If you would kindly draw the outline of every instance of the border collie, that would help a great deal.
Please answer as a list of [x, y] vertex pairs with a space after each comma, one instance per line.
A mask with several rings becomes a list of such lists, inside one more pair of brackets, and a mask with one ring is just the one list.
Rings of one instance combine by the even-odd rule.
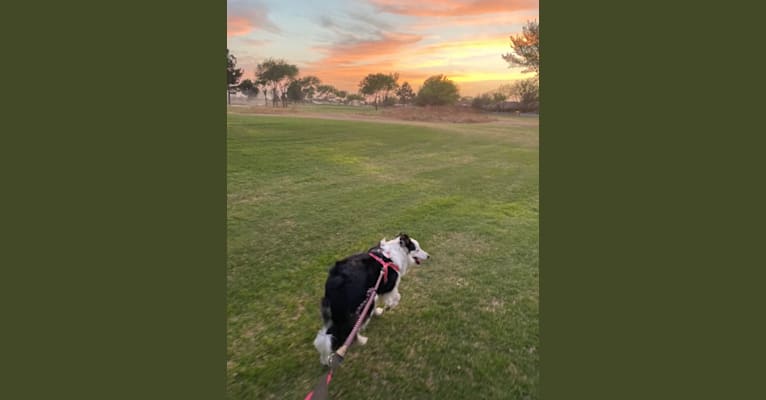
[[[329, 272], [325, 287], [325, 295], [321, 302], [321, 312], [323, 324], [314, 341], [314, 345], [320, 354], [320, 363], [327, 365], [329, 356], [343, 344], [352, 330], [359, 316], [357, 312], [362, 312], [362, 305], [367, 297], [367, 291], [374, 286], [379, 276], [382, 266], [370, 253], [374, 254], [385, 262], [392, 262], [399, 268], [398, 272], [390, 266], [376, 293], [375, 300], [376, 306], [383, 305], [374, 309], [375, 315], [381, 315], [386, 308], [395, 308], [401, 298], [398, 289], [398, 285], [402, 276], [406, 274], [408, 268], [430, 258], [429, 254], [422, 249], [417, 240], [410, 238], [406, 233], [401, 233], [393, 239], [388, 241], [384, 238], [378, 245], [363, 253], [353, 255], [335, 263]], [[358, 333], [355, 339], [362, 345], [366, 344], [368, 338]], [[368, 323], [373, 311], [371, 307], [360, 330], [364, 329]]]

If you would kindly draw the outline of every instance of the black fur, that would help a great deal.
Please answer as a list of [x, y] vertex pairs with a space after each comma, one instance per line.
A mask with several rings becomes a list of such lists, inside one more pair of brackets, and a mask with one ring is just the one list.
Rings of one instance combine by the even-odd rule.
[[[329, 275], [325, 287], [325, 295], [321, 303], [321, 315], [326, 326], [329, 320], [333, 322], [327, 332], [332, 335], [332, 351], [337, 350], [346, 340], [358, 318], [357, 311], [366, 299], [367, 291], [374, 286], [379, 276], [382, 266], [367, 253], [371, 252], [387, 262], [391, 261], [381, 254], [379, 246], [372, 248], [366, 253], [357, 254], [337, 262], [329, 271]], [[381, 282], [376, 294], [382, 294], [392, 291], [395, 287], [399, 274], [390, 267], [387, 274], [387, 280]], [[374, 304], [371, 304], [364, 321], [370, 318], [374, 309]]]
[[416, 246], [415, 245], [411, 240], [409, 236], [405, 233], [401, 233], [398, 235], [400, 239], [400, 245], [405, 248], [407, 248], [409, 252], [416, 250]]

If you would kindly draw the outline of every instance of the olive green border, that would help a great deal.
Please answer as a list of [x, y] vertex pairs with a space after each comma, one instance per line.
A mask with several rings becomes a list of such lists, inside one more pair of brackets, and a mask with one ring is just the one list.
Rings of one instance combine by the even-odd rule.
[[[88, 1], [73, 3], [17, 3], [4, 27], [4, 111], [2, 120], [3, 244], [2, 256], [3, 365], [10, 373], [0, 386], [0, 398], [161, 398], [208, 399], [225, 397], [225, 117], [220, 56], [225, 42], [225, 3], [139, 1], [110, 4]], [[590, 2], [541, 2], [543, 54], [541, 85], [541, 399], [758, 398], [764, 331], [762, 324], [762, 256], [758, 253], [763, 222], [762, 166], [759, 101], [739, 94], [751, 91], [760, 64], [747, 59], [758, 47], [747, 40], [758, 37], [746, 10], [664, 2], [633, 4]], [[741, 56], [731, 69], [711, 58], [716, 48]]]
[[226, 23], [226, 2], [138, 1], [127, 2], [16, 3], [4, 14], [13, 25], [4, 25], [4, 96], [2, 137], [3, 227], [2, 283], [4, 377], [0, 386], [0, 398], [161, 399], [212, 399], [225, 397], [225, 312], [226, 218], [225, 109], [223, 63]]
[[[542, 75], [541, 80], [541, 399], [599, 399], [762, 398], [764, 390], [757, 376], [764, 351], [762, 308], [763, 263], [756, 237], [762, 238], [763, 195], [757, 194], [763, 186], [762, 122], [757, 120], [763, 102], [740, 94], [749, 90], [757, 97], [752, 78], [763, 74], [750, 58], [756, 45], [747, 12], [733, 5], [705, 6], [693, 2], [624, 4], [593, 2], [541, 2]], [[737, 68], [727, 68], [719, 61], [729, 54], [737, 54]]]

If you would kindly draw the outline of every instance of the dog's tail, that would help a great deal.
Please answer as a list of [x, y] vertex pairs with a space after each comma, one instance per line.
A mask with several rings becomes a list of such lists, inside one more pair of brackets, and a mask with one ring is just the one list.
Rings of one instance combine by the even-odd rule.
[[328, 331], [332, 323], [333, 322], [328, 322], [327, 325], [323, 326], [319, 331], [313, 343], [315, 347], [319, 353], [319, 357], [320, 363], [324, 365], [328, 365], [329, 357], [332, 353], [332, 342], [333, 336]]

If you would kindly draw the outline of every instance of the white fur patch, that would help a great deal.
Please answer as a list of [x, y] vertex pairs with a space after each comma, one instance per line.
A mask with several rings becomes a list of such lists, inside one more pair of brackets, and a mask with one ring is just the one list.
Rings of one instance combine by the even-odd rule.
[[320, 329], [314, 341], [314, 345], [317, 350], [320, 354], [320, 363], [324, 365], [328, 365], [328, 361], [329, 357], [332, 353], [332, 335], [328, 334], [327, 330], [330, 326], [326, 326]]

